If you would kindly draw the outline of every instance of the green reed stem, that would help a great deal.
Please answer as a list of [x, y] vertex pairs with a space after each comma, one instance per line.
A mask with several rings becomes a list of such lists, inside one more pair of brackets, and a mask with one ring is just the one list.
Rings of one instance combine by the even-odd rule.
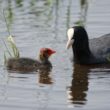
[[3, 14], [5, 21], [7, 29], [9, 35], [11, 35], [8, 24], [6, 18], [5, 14], [5, 10], [3, 8]]

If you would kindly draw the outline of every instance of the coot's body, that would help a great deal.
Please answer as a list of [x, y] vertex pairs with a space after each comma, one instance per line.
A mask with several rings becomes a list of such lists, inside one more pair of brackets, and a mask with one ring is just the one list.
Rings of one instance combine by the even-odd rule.
[[94, 38], [89, 40], [89, 41], [90, 48], [91, 52], [95, 55], [93, 56], [100, 57], [102, 58], [102, 57], [107, 59], [108, 57], [109, 59], [110, 53], [110, 34], [107, 34], [98, 38]]
[[86, 30], [81, 26], [76, 26], [74, 27], [73, 27], [69, 29], [67, 35], [68, 33], [68, 38], [67, 47], [68, 49], [71, 45], [72, 47], [72, 49], [74, 57], [74, 63], [77, 64], [82, 64], [80, 65], [89, 64], [105, 64], [110, 63], [110, 61], [108, 60], [110, 56], [110, 34], [102, 36], [103, 37], [97, 38], [96, 38], [89, 40], [88, 37]]

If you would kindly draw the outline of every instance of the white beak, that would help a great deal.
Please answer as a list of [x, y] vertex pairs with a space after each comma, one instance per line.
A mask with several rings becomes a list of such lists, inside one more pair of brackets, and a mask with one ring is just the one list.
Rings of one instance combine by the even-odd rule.
[[67, 42], [66, 49], [68, 49], [73, 45], [74, 41], [74, 39], [69, 40]]
[[72, 39], [74, 33], [74, 29], [73, 28], [69, 28], [71, 29], [68, 29], [67, 33], [68, 39], [66, 47], [68, 49], [73, 45], [74, 41], [74, 39]]

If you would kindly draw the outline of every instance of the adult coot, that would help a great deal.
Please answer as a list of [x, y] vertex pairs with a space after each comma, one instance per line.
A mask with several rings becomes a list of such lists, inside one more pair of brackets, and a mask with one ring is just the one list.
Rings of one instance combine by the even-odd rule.
[[72, 45], [72, 49], [74, 57], [74, 63], [77, 64], [105, 64], [110, 63], [110, 34], [105, 34], [107, 35], [102, 36], [99, 38], [94, 38], [89, 40], [88, 37], [88, 35], [84, 27], [80, 26], [75, 26], [73, 27], [68, 29], [67, 33], [68, 37], [67, 48], [68, 50]]
[[40, 51], [39, 58], [40, 59], [36, 60], [29, 58], [12, 58], [8, 59], [7, 63], [6, 61], [6, 66], [8, 70], [22, 72], [30, 72], [37, 71], [39, 69], [51, 69], [52, 68], [52, 64], [51, 63], [48, 59], [51, 55], [55, 53], [55, 51], [49, 48], [42, 48]]

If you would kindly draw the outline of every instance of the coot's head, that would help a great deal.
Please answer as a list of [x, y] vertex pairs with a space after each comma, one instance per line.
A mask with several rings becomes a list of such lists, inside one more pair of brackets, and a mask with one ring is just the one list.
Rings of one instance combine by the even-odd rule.
[[44, 58], [44, 60], [49, 58], [52, 54], [56, 53], [57, 52], [49, 48], [41, 48], [40, 51], [40, 55], [39, 55], [41, 60], [43, 60]]
[[[82, 48], [86, 48], [88, 47], [88, 36], [86, 30], [85, 31], [84, 27], [80, 26], [75, 26], [73, 27], [68, 29], [67, 34], [68, 38], [67, 47], [68, 50], [71, 46], [75, 47], [74, 46]], [[84, 47], [82, 47], [82, 46], [83, 46]]]
[[72, 47], [74, 56], [74, 59], [78, 61], [79, 62], [81, 62], [81, 60], [89, 57], [91, 53], [90, 52], [88, 40], [88, 36], [86, 31], [84, 27], [80, 26], [75, 26], [73, 27], [68, 29], [67, 33], [68, 39], [67, 46], [66, 47], [68, 50], [71, 46]]

